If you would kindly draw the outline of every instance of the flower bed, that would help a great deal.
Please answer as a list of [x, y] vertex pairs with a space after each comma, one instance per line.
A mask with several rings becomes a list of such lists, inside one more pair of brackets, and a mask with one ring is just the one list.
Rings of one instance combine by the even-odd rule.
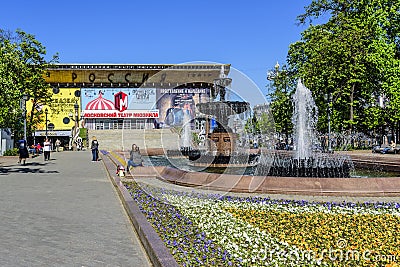
[[159, 199], [144, 191], [134, 183], [128, 183], [126, 186], [133, 198], [138, 204], [140, 209], [160, 236], [175, 258], [177, 262], [183, 266], [227, 266], [232, 265], [232, 260], [228, 252], [212, 240], [188, 218], [183, 215], [178, 208]]
[[400, 205], [396, 203], [311, 203], [304, 201], [273, 200], [259, 197], [240, 198], [213, 194], [186, 193], [167, 190], [128, 182], [126, 186], [144, 214], [159, 234], [179, 264], [183, 266], [337, 266], [395, 266], [400, 258]]

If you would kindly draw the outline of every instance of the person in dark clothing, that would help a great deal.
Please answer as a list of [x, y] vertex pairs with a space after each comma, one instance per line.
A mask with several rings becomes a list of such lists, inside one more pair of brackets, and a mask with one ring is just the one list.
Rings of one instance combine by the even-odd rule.
[[22, 139], [18, 141], [19, 155], [19, 161], [18, 163], [25, 165], [26, 162], [26, 158], [29, 158], [29, 154], [27, 146], [26, 140]]
[[133, 167], [142, 166], [143, 166], [143, 161], [139, 148], [136, 144], [134, 144], [132, 145], [132, 149], [130, 152], [130, 158], [127, 163], [127, 170], [128, 172], [131, 166]]
[[98, 161], [99, 157], [98, 154], [99, 142], [98, 142], [96, 137], [94, 135], [92, 138], [91, 148], [92, 154], [92, 161]]

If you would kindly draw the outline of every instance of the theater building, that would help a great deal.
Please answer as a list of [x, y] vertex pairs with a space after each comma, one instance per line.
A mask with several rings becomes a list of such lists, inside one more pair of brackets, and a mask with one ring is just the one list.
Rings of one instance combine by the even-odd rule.
[[[98, 130], [117, 129], [148, 129], [181, 125], [184, 112], [191, 115], [192, 120], [196, 115], [196, 104], [202, 102], [209, 101], [214, 79], [218, 78], [222, 67], [220, 64], [82, 64], [58, 64], [45, 72], [45, 80], [52, 86], [53, 98], [50, 105], [37, 108], [48, 108], [48, 136], [71, 136], [71, 129], [75, 127]], [[43, 136], [45, 124], [39, 125], [35, 136]], [[230, 69], [230, 64], [223, 64], [227, 76]]]

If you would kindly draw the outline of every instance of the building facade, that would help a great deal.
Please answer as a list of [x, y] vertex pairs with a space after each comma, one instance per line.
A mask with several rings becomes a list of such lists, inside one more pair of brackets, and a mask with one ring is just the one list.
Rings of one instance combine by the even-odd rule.
[[[78, 128], [82, 128], [102, 130], [115, 129], [145, 129], [163, 127], [180, 126], [183, 122], [183, 114], [190, 114], [192, 120], [196, 115], [196, 104], [209, 101], [214, 79], [218, 79], [222, 65], [227, 76], [230, 69], [229, 64], [136, 64], [58, 64], [45, 72], [45, 78], [52, 88], [53, 97], [51, 103], [47, 106], [41, 106], [35, 108], [48, 110], [47, 133], [49, 137], [73, 137]], [[46, 125], [42, 123], [35, 132], [35, 137], [44, 136]]]

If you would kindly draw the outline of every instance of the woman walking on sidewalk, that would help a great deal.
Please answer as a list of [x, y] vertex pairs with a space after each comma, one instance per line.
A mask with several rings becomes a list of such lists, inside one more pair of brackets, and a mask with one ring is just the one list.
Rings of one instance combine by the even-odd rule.
[[98, 150], [99, 144], [96, 137], [94, 135], [92, 138], [91, 148], [92, 154], [92, 161], [98, 161]]
[[29, 153], [27, 147], [27, 143], [25, 139], [20, 139], [18, 143], [19, 143], [19, 161], [18, 163], [25, 165], [27, 157], [28, 159], [29, 157]]
[[43, 145], [44, 147], [43, 146], [44, 156], [44, 160], [47, 161], [45, 160], [50, 160], [50, 158], [51, 144], [48, 138], [47, 137]]

